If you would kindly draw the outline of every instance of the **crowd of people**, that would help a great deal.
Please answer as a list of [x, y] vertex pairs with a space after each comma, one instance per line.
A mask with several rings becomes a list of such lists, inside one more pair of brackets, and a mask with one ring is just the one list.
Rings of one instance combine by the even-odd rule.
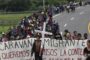
[[6, 33], [4, 33], [3, 31], [2, 36], [0, 39], [1, 43], [3, 41], [18, 40], [23, 39], [30, 37], [28, 38], [35, 38], [37, 32], [34, 30], [38, 30], [42, 31], [44, 27], [43, 26], [45, 21], [46, 23], [46, 31], [50, 32], [53, 34], [51, 35], [47, 35], [46, 33], [45, 37], [53, 38], [61, 40], [65, 39], [66, 40], [77, 40], [88, 39], [88, 35], [89, 34], [85, 33], [82, 39], [82, 34], [77, 32], [78, 31], [75, 31], [72, 33], [67, 30], [68, 29], [65, 30], [63, 35], [61, 35], [59, 25], [54, 19], [53, 21], [53, 12], [58, 13], [63, 12], [65, 9], [66, 8], [62, 5], [58, 6], [57, 6], [52, 9], [53, 8], [49, 7], [44, 11], [41, 11], [34, 13], [30, 16], [26, 17], [25, 15], [25, 17], [21, 19], [20, 23], [16, 26], [10, 27], [8, 32]]
[[44, 22], [47, 22], [46, 26], [46, 28], [47, 26], [46, 31], [51, 31], [49, 32], [56, 33], [58, 30], [59, 32], [59, 27], [58, 23], [57, 23], [53, 21], [52, 20], [52, 12], [50, 7], [49, 9], [48, 9], [45, 11], [41, 11], [34, 13], [30, 16], [22, 18], [20, 22], [17, 26], [10, 27], [8, 32], [6, 33], [2, 33], [2, 37], [1, 37], [0, 41], [6, 41], [13, 40], [17, 40], [24, 39], [28, 37], [33, 37], [34, 38], [36, 33], [35, 30], [39, 30], [42, 31], [43, 30], [43, 26]]

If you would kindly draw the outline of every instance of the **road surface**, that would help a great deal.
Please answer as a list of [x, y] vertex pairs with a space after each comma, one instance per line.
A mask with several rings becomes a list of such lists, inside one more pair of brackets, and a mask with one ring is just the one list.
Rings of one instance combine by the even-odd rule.
[[[75, 12], [73, 14], [72, 12], [70, 13], [63, 12], [63, 13], [58, 14], [53, 17], [54, 20], [59, 23], [60, 27], [60, 32], [62, 32], [66, 29], [67, 29], [71, 32], [76, 31], [82, 34], [87, 33], [88, 33], [89, 37], [90, 40], [90, 34], [88, 30], [88, 26], [90, 21], [90, 5], [85, 5], [87, 6], [77, 7]], [[90, 30], [90, 27], [89, 28]]]

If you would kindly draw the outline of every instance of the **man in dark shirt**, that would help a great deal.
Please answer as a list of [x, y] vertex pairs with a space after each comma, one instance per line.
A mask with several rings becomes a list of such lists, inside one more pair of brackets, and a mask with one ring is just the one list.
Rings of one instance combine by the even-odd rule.
[[34, 52], [35, 54], [35, 60], [42, 60], [43, 51], [44, 47], [42, 47], [40, 37], [41, 37], [39, 33], [37, 33], [37, 37], [35, 41], [34, 42], [31, 53], [31, 57], [33, 54]]
[[83, 39], [88, 39], [88, 34], [86, 33], [84, 33], [83, 37], [85, 38]]
[[86, 58], [86, 60], [90, 60], [90, 40], [88, 40], [87, 43], [87, 47], [85, 47], [83, 53]]
[[54, 38], [58, 40], [62, 40], [62, 37], [60, 33], [58, 31], [56, 34], [55, 32]]

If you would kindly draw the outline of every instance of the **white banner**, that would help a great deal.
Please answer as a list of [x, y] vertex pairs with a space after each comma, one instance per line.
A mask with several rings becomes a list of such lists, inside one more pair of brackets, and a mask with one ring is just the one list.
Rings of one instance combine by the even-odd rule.
[[[57, 40], [46, 38], [44, 39], [42, 39], [42, 40], [43, 45], [44, 43], [45, 49], [43, 56], [43, 60], [84, 60], [85, 58], [83, 55], [83, 50], [86, 46], [86, 41], [88, 40]], [[34, 54], [32, 58], [31, 56], [31, 50], [33, 43], [35, 39], [36, 38], [28, 38], [28, 39], [13, 41], [5, 42], [1, 42], [0, 45], [0, 56], [1, 60], [33, 60], [34, 58]]]

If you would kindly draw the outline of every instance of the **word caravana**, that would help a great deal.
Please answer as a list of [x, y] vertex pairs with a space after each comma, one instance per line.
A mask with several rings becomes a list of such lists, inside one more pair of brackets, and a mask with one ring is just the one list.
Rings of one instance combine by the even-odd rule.
[[4, 42], [4, 46], [3, 44], [4, 48], [1, 50], [7, 50], [11, 49], [22, 48], [20, 49], [25, 48], [29, 48], [27, 47], [31, 48], [33, 44], [33, 40], [23, 40], [21, 41], [14, 41]]
[[[45, 46], [50, 47], [62, 47], [75, 46], [84, 46], [84, 48], [86, 44], [84, 43], [87, 41], [79, 40], [61, 40], [47, 39], [43, 39], [45, 40], [41, 40], [43, 41]], [[4, 50], [2, 51], [7, 50], [11, 49], [9, 50], [19, 48], [19, 49], [28, 48], [32, 48], [33, 43], [35, 39], [26, 39], [26, 40], [12, 41], [7, 42], [3, 42], [3, 49], [0, 48], [0, 50]]]

